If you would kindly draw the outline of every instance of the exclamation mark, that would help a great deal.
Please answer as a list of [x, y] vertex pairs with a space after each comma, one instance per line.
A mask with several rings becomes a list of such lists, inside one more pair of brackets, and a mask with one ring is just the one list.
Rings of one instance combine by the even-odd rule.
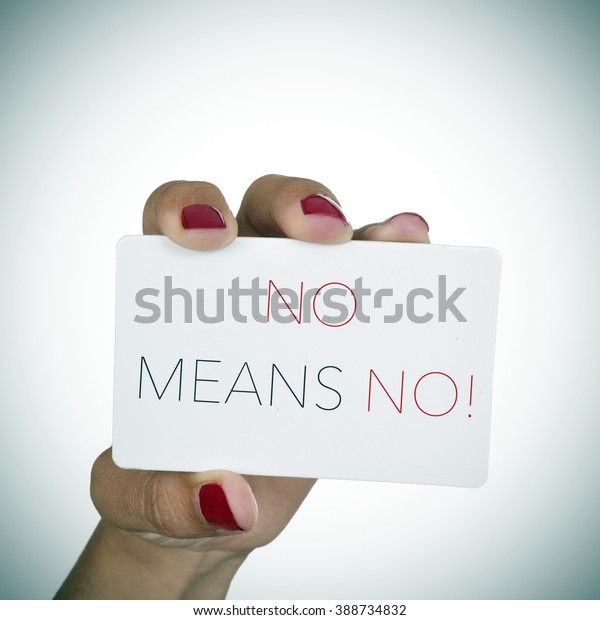
[[[469, 407], [473, 406], [472, 405], [473, 389], [473, 375], [470, 376], [470, 381], [469, 400]], [[472, 417], [471, 413], [469, 413], [468, 416], [470, 418]]]

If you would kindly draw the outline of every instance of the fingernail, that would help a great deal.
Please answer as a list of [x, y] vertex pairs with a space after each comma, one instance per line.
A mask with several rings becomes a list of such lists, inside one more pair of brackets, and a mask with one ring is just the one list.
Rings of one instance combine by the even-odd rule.
[[429, 226], [427, 222], [420, 214], [412, 212], [404, 212], [395, 215], [385, 220], [383, 223], [388, 223], [398, 217], [408, 215], [415, 216], [418, 218], [427, 226], [427, 230], [429, 231]]
[[307, 197], [301, 200], [301, 205], [304, 215], [322, 215], [331, 216], [343, 221], [345, 225], [348, 223], [344, 215], [341, 210], [340, 206], [335, 203], [331, 198], [321, 194], [316, 194]]
[[221, 486], [215, 483], [211, 483], [201, 486], [199, 493], [199, 501], [201, 511], [206, 521], [215, 527], [225, 530], [232, 531], [243, 531], [236, 522], [228, 503], [224, 492]]
[[210, 205], [202, 204], [190, 204], [183, 208], [181, 214], [181, 222], [184, 229], [210, 229], [225, 228], [226, 224], [219, 210]]

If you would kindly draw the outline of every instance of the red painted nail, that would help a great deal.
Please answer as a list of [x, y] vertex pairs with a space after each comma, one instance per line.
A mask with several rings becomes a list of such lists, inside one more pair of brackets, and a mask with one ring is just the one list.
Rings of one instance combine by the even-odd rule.
[[301, 200], [301, 205], [304, 215], [323, 215], [335, 217], [347, 224], [347, 221], [339, 206], [332, 199], [321, 194], [316, 194], [307, 197]]
[[388, 223], [400, 216], [408, 215], [415, 216], [418, 218], [427, 226], [427, 230], [429, 231], [429, 226], [427, 222], [420, 214], [412, 212], [404, 212], [395, 215], [391, 217], [384, 221], [384, 223]]
[[181, 214], [181, 221], [184, 229], [208, 229], [225, 228], [226, 224], [220, 212], [214, 206], [203, 204], [190, 204], [183, 208]]
[[236, 522], [228, 503], [224, 492], [221, 486], [215, 483], [210, 483], [202, 486], [199, 492], [199, 500], [201, 512], [208, 523], [220, 529], [232, 531], [243, 531]]

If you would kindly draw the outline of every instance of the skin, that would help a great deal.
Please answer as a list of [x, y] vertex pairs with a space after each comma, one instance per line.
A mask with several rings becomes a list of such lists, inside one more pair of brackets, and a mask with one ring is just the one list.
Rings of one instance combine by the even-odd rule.
[[[199, 473], [155, 472], [120, 469], [115, 465], [109, 448], [98, 457], [92, 470], [90, 495], [102, 519], [84, 551], [56, 595], [57, 599], [224, 599], [235, 573], [252, 550], [274, 540], [296, 512], [316, 481], [308, 479], [244, 476], [229, 471], [214, 471]], [[198, 251], [217, 250], [233, 242], [237, 236], [286, 237], [320, 243], [344, 243], [352, 239], [429, 243], [427, 224], [417, 214], [401, 213], [384, 222], [371, 224], [356, 230], [340, 219], [327, 215], [304, 215], [299, 202], [305, 197], [321, 193], [339, 202], [328, 188], [316, 181], [278, 175], [267, 175], [250, 184], [235, 217], [218, 187], [206, 182], [173, 181], [160, 186], [148, 197], [143, 214], [143, 233], [165, 235], [181, 246]], [[234, 517], [242, 532], [223, 531], [207, 522], [201, 512], [198, 497], [200, 487], [207, 483], [218, 483], [223, 489]], [[210, 204], [219, 210], [226, 224], [226, 228], [185, 230], [181, 223], [181, 209], [191, 203]]]

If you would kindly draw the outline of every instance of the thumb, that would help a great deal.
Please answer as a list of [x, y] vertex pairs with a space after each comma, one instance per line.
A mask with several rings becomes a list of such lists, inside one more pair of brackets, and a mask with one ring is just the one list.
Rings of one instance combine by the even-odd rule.
[[250, 487], [242, 476], [228, 471], [215, 471], [200, 473], [162, 472], [121, 469], [112, 460], [112, 450], [108, 449], [98, 457], [92, 469], [91, 492], [92, 500], [102, 518], [119, 528], [136, 532], [149, 532], [173, 538], [198, 538], [209, 537], [222, 532], [247, 532], [253, 528], [257, 519], [257, 504]]

